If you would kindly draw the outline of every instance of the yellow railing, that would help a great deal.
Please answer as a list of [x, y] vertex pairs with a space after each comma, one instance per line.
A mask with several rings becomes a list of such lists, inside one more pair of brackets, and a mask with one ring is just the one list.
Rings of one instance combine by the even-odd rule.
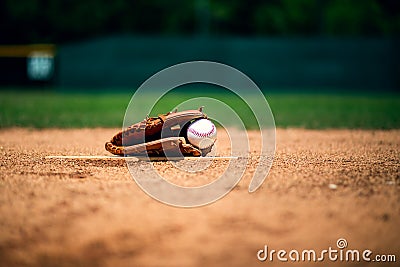
[[38, 52], [47, 54], [51, 56], [54, 56], [56, 52], [56, 46], [53, 44], [32, 44], [28, 45], [4, 45], [0, 46], [0, 57], [27, 57], [33, 53], [37, 53]]

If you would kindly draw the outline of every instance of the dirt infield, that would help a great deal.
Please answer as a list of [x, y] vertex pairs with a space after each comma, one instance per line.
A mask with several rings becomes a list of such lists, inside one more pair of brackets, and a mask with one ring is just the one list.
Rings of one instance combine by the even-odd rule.
[[[48, 155], [107, 155], [103, 148], [104, 142], [114, 134], [116, 129], [39, 130], [21, 129], [2, 129], [0, 136], [0, 266], [261, 266], [292, 265], [278, 260], [259, 262], [256, 253], [266, 245], [271, 250], [301, 250], [313, 249], [319, 252], [330, 247], [337, 249], [336, 240], [346, 238], [349, 249], [372, 250], [372, 258], [377, 254], [395, 254], [398, 265], [400, 257], [400, 130], [382, 131], [278, 129], [276, 157], [269, 175], [261, 188], [250, 195], [247, 190], [256, 161], [253, 157], [243, 179], [227, 196], [211, 205], [190, 209], [171, 207], [154, 200], [145, 194], [131, 178], [124, 161], [44, 159]], [[168, 162], [155, 162], [156, 167], [174, 182], [189, 186], [209, 182], [213, 174], [222, 171], [223, 163], [214, 162], [208, 170], [196, 175], [186, 175], [172, 169]], [[351, 264], [365, 266], [365, 262], [346, 262], [338, 260], [332, 264], [326, 255], [324, 262], [316, 265], [347, 266]], [[220, 154], [227, 154], [228, 138], [221, 133], [218, 142]], [[250, 144], [257, 142], [258, 132], [249, 132]], [[373, 262], [367, 265], [385, 266], [389, 264]], [[315, 264], [304, 261], [297, 266], [307, 266]], [[252, 145], [253, 153], [258, 149]]]

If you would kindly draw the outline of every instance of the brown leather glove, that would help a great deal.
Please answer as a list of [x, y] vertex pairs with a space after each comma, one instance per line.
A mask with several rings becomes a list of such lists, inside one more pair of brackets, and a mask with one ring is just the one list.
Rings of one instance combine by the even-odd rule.
[[211, 151], [212, 146], [204, 150], [199, 149], [187, 142], [186, 131], [189, 124], [199, 119], [208, 118], [202, 111], [202, 107], [198, 110], [189, 110], [180, 112], [174, 111], [166, 114], [162, 114], [157, 117], [151, 117], [132, 125], [116, 134], [110, 141], [105, 143], [105, 149], [113, 154], [122, 156], [127, 155], [139, 155], [158, 156], [179, 154], [197, 156], [204, 155]]

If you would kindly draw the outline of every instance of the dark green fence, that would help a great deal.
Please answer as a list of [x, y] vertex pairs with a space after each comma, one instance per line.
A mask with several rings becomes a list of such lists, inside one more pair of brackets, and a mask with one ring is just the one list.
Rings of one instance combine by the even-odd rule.
[[148, 37], [116, 36], [60, 46], [58, 50], [57, 80], [56, 84], [63, 88], [71, 87], [112, 89], [119, 88], [136, 88], [150, 76], [166, 67], [183, 62], [197, 60], [207, 60], [221, 62], [232, 66], [242, 71], [255, 81], [264, 90], [271, 88], [327, 88], [363, 90], [397, 90], [400, 86], [400, 59], [398, 49], [400, 43], [395, 40], [368, 39], [293, 38], [289, 39], [275, 38], [268, 39], [226, 38], [210, 39], [196, 38]]

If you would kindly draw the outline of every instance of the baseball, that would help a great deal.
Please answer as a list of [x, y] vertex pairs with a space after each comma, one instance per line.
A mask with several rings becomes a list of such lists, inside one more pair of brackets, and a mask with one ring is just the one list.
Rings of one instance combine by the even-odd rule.
[[189, 141], [192, 145], [201, 149], [204, 149], [209, 147], [213, 145], [216, 139], [217, 135], [217, 131], [215, 126], [210, 120], [206, 119], [201, 119], [196, 121], [189, 126], [187, 130], [187, 137]]

